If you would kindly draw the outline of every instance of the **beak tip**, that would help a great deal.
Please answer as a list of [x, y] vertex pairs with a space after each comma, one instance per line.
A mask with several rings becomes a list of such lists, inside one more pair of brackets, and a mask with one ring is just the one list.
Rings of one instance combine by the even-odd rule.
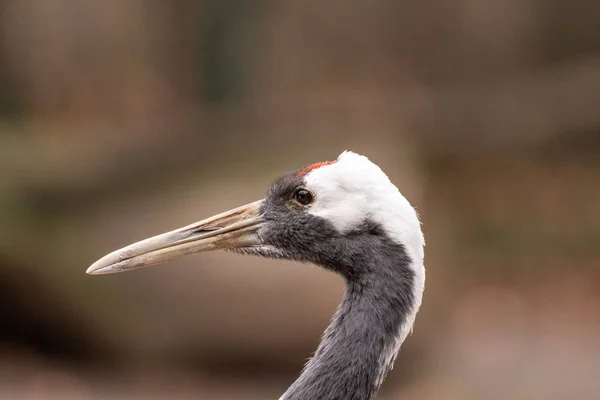
[[114, 268], [123, 264], [127, 264], [124, 262], [128, 257], [128, 253], [124, 252], [123, 250], [119, 250], [106, 255], [95, 262], [86, 270], [86, 274], [91, 275], [98, 275], [107, 274], [113, 272], [119, 272]]
[[101, 275], [117, 273], [135, 269], [139, 268], [143, 266], [150, 265], [150, 263], [141, 262], [130, 259], [126, 259], [116, 262], [112, 254], [97, 261], [93, 264], [86, 270], [86, 274], [91, 275]]
[[91, 266], [86, 270], [86, 274], [91, 275], [96, 275], [97, 273], [96, 274], [96, 269], [92, 266]]
[[86, 274], [91, 275], [97, 275], [101, 274], [101, 270], [104, 268], [93, 263], [86, 271]]
[[106, 260], [107, 256], [102, 258], [94, 263], [86, 270], [86, 274], [91, 275], [98, 275], [110, 273], [113, 268], [115, 264], [112, 260]]

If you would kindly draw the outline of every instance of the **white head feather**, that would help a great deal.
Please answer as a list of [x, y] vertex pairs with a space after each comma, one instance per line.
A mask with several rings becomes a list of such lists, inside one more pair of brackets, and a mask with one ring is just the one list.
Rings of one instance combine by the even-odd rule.
[[382, 170], [366, 157], [349, 151], [344, 151], [335, 162], [312, 170], [305, 175], [306, 187], [315, 194], [316, 199], [309, 212], [314, 215], [329, 220], [340, 233], [344, 233], [358, 227], [366, 220], [371, 220], [381, 226], [390, 238], [400, 244], [404, 245], [409, 255], [414, 262], [422, 262], [424, 241], [417, 214], [415, 210]]

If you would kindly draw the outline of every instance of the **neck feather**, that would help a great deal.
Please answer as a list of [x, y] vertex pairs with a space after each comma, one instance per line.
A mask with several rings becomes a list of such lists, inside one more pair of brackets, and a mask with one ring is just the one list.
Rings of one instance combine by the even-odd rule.
[[300, 376], [282, 397], [281, 400], [316, 399], [323, 400], [372, 400], [388, 372], [392, 367], [401, 344], [412, 328], [415, 316], [421, 301], [422, 291], [421, 274], [425, 274], [421, 264], [417, 270], [405, 253], [401, 263], [387, 266], [378, 265], [373, 274], [357, 281], [347, 281], [345, 296], [326, 331], [314, 357], [308, 362]]

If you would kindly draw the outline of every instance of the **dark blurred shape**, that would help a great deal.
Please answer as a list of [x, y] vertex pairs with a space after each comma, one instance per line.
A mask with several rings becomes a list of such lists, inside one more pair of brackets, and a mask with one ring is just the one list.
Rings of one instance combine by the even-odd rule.
[[50, 291], [45, 288], [42, 282], [12, 259], [0, 255], [0, 307], [2, 318], [0, 333], [0, 346], [5, 354], [15, 351], [13, 356], [18, 356], [20, 351], [33, 352], [37, 357], [69, 363], [105, 363], [109, 357], [108, 349], [102, 346], [102, 343], [86, 323], [76, 316]]

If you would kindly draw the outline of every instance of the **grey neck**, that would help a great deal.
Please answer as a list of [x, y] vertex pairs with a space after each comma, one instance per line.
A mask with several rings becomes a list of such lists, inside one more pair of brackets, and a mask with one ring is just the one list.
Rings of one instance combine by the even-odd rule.
[[345, 295], [314, 356], [308, 363], [300, 376], [282, 397], [281, 400], [370, 400], [374, 398], [387, 373], [392, 365], [401, 342], [406, 334], [401, 331], [411, 329], [405, 325], [413, 320], [408, 315], [413, 312], [414, 301], [412, 291], [414, 275], [408, 265], [395, 266], [392, 270], [383, 269], [383, 273], [374, 278], [357, 282], [348, 282]]

